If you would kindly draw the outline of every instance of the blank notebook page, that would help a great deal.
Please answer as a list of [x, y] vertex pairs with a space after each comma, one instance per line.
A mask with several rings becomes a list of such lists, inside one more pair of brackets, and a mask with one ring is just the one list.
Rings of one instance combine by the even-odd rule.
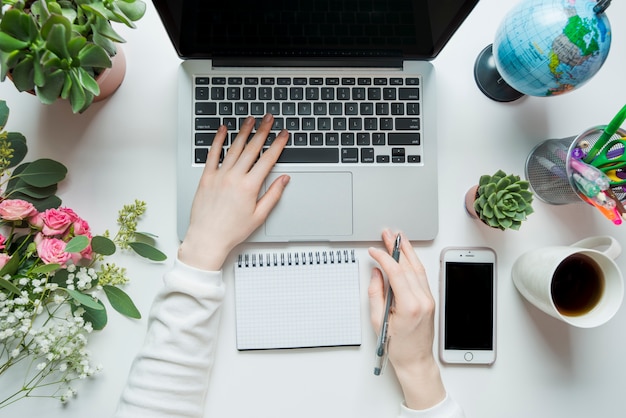
[[235, 282], [237, 350], [293, 348], [354, 345], [361, 345], [360, 299], [358, 261], [354, 257], [354, 252], [341, 251], [308, 253], [285, 253], [258, 255], [240, 255], [235, 267]]

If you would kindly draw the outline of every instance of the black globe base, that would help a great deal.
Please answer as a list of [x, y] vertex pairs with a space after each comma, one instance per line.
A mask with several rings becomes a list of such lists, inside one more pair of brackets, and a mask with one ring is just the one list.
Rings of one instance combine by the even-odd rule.
[[518, 91], [506, 83], [496, 68], [495, 61], [493, 57], [493, 50], [491, 44], [480, 52], [474, 66], [474, 78], [479, 88], [485, 95], [493, 100], [500, 102], [512, 102], [524, 96], [524, 94]]

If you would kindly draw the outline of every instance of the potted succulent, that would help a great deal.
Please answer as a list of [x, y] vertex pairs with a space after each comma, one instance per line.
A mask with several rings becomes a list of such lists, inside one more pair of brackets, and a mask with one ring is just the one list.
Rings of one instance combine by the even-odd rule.
[[0, 0], [0, 82], [9, 76], [19, 91], [27, 91], [36, 94], [41, 102], [48, 104], [60, 98], [68, 99], [74, 113], [85, 111], [102, 91], [96, 79], [112, 66], [112, 58], [118, 54], [118, 44], [126, 41], [112, 27], [111, 22], [118, 22], [134, 29], [134, 22], [142, 18], [147, 7], [142, 0]]
[[533, 211], [532, 205], [533, 195], [529, 188], [529, 183], [520, 179], [521, 177], [498, 170], [495, 174], [481, 176], [478, 184], [469, 189], [465, 198], [466, 211], [474, 218], [479, 219], [488, 226], [502, 230], [509, 229], [518, 230], [523, 222]]

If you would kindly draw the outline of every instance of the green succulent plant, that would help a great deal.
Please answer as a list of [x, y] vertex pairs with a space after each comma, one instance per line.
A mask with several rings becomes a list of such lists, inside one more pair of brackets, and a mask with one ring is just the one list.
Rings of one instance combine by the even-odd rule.
[[4, 81], [8, 74], [18, 90], [34, 92], [42, 103], [50, 104], [59, 98], [69, 99], [74, 113], [82, 112], [88, 108], [100, 92], [95, 77], [113, 64], [110, 58], [116, 54], [116, 44], [126, 42], [111, 26], [111, 22], [118, 22], [134, 29], [134, 22], [142, 18], [147, 7], [142, 0], [0, 0], [0, 81]]
[[483, 222], [491, 227], [498, 228], [502, 230], [509, 229], [518, 230], [522, 222], [534, 211], [532, 207], [533, 194], [529, 189], [529, 182], [521, 180], [519, 176], [508, 174], [499, 169], [494, 175], [484, 175], [480, 177], [477, 193], [477, 197], [474, 202], [473, 206], [479, 217]]

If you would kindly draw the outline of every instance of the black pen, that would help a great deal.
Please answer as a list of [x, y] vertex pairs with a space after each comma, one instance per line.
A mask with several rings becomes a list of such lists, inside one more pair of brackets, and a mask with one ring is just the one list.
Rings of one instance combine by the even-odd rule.
[[[393, 302], [393, 291], [390, 285], [388, 285], [387, 292], [386, 303], [383, 320], [381, 326], [381, 330], [378, 339], [376, 353], [378, 363], [374, 370], [374, 374], [379, 375], [381, 374], [387, 362], [388, 352], [387, 348], [389, 340], [388, 335], [388, 328], [390, 308]], [[396, 238], [392, 254], [393, 259], [397, 262], [399, 262], [400, 252], [400, 246], [401, 236], [399, 233]]]

